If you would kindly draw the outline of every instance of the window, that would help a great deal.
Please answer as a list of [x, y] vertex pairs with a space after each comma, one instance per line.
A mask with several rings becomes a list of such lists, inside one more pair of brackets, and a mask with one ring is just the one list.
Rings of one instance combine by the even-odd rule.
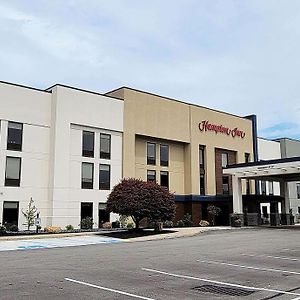
[[99, 179], [99, 189], [102, 190], [109, 190], [110, 188], [110, 165], [100, 164]]
[[163, 166], [168, 166], [169, 164], [169, 146], [167, 145], [160, 145], [160, 165]]
[[250, 154], [249, 153], [245, 153], [245, 163], [249, 163], [250, 161]]
[[12, 186], [19, 187], [20, 185], [21, 164], [21, 158], [15, 157], [7, 157], [6, 162], [5, 184], [5, 186]]
[[297, 199], [300, 199], [300, 183], [297, 183]]
[[93, 181], [94, 165], [91, 163], [84, 163], [86, 162], [82, 163], [82, 182], [81, 187], [84, 189], [93, 189]]
[[107, 134], [100, 133], [100, 158], [103, 159], [110, 159], [111, 157], [111, 135]]
[[8, 229], [11, 225], [15, 225], [18, 226], [19, 212], [19, 202], [4, 201], [3, 204], [3, 224], [5, 224]]
[[147, 170], [147, 181], [149, 182], [151, 181], [156, 182], [156, 171], [154, 170]]
[[83, 222], [88, 218], [94, 219], [93, 218], [93, 203], [91, 202], [82, 202], [81, 205], [81, 229], [92, 229], [93, 225], [92, 226], [91, 222]]
[[199, 161], [200, 179], [200, 195], [205, 195], [205, 147], [200, 145], [199, 148]]
[[7, 150], [22, 151], [22, 144], [23, 128], [23, 124], [14, 122], [8, 122], [8, 126], [7, 145]]
[[160, 185], [165, 187], [169, 188], [169, 173], [166, 171], [161, 171], [160, 174]]
[[227, 167], [228, 163], [228, 153], [223, 153], [221, 154], [222, 166], [223, 168]]
[[266, 181], [261, 181], [261, 193], [262, 195], [266, 195]]
[[298, 214], [300, 214], [300, 207], [298, 207]]
[[87, 157], [94, 157], [94, 132], [87, 131], [83, 131], [82, 149], [82, 156]]
[[229, 178], [228, 176], [224, 176], [223, 175], [222, 180], [223, 194], [228, 195], [229, 193]]
[[274, 193], [274, 185], [272, 181], [270, 181], [269, 183], [268, 181], [269, 191], [269, 195], [273, 195]]
[[147, 143], [147, 164], [150, 165], [155, 165], [156, 163], [156, 144], [152, 143]]

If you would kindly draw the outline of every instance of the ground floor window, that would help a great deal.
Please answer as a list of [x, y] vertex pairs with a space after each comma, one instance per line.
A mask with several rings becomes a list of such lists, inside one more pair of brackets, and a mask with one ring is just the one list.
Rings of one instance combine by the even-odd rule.
[[93, 203], [89, 202], [82, 202], [81, 205], [81, 229], [92, 229], [93, 225], [93, 220], [92, 222], [93, 216]]
[[101, 228], [103, 224], [110, 221], [110, 215], [106, 210], [106, 203], [99, 203], [99, 228]]
[[15, 202], [5, 201], [3, 204], [3, 217], [2, 224], [6, 226], [8, 229], [11, 225], [15, 225], [18, 226], [19, 210], [19, 202]]

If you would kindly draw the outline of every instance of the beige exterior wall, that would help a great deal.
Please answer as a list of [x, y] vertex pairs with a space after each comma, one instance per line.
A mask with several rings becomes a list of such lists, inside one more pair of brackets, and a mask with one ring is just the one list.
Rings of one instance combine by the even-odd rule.
[[[215, 166], [215, 148], [227, 149], [237, 152], [237, 162], [244, 162], [245, 158], [245, 153], [249, 153], [252, 159], [253, 153], [252, 122], [247, 119], [217, 111], [194, 105], [127, 88], [122, 88], [107, 94], [112, 96], [124, 99], [124, 133], [123, 156], [123, 173], [125, 177], [135, 177], [146, 179], [146, 169], [156, 169], [146, 165], [146, 142], [152, 139], [163, 140], [167, 140], [171, 146], [170, 155], [170, 169], [179, 162], [175, 160], [180, 157], [177, 175], [175, 170], [170, 177], [170, 189], [178, 194], [199, 194], [199, 145], [206, 145], [206, 195], [216, 195]], [[244, 138], [237, 137], [233, 138], [232, 136], [211, 131], [201, 132], [199, 129], [199, 122], [206, 120], [213, 124], [222, 125], [231, 129], [238, 128], [246, 133]], [[142, 139], [136, 137], [137, 135], [145, 137]]]

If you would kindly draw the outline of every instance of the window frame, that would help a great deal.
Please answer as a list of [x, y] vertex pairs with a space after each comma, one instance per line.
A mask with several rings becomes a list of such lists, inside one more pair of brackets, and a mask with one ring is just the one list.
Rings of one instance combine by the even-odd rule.
[[[9, 187], [20, 187], [21, 183], [21, 176], [22, 162], [22, 158], [20, 157], [7, 156], [6, 158], [5, 173], [5, 181], [4, 186]], [[7, 164], [9, 159], [15, 159], [19, 161], [18, 179], [13, 179], [7, 178]], [[15, 185], [14, 182], [17, 182]]]
[[[82, 130], [82, 156], [85, 157], [94, 158], [95, 150], [95, 132], [86, 130]], [[85, 133], [92, 134], [93, 138], [93, 151], [84, 149], [84, 139]]]
[[[100, 162], [99, 167], [99, 190], [110, 190], [111, 186], [111, 165], [109, 164], [101, 164]], [[101, 181], [101, 166], [106, 166], [106, 167], [108, 166], [109, 179], [108, 184], [103, 186], [103, 182], [102, 184]], [[105, 171], [106, 173], [107, 171], [107, 170]], [[105, 184], [107, 184], [106, 182]], [[102, 170], [103, 171], [105, 170]]]
[[[21, 153], [23, 146], [23, 132], [24, 126], [23, 128], [23, 123], [11, 121], [8, 121], [7, 130], [7, 144], [6, 146], [7, 150], [14, 151], [20, 151]], [[9, 143], [10, 131], [10, 124], [14, 124], [21, 125], [21, 129], [17, 129], [21, 131], [21, 142], [20, 144], [14, 143]]]
[[[157, 182], [156, 177], [156, 170], [147, 170], [147, 182]], [[150, 176], [152, 175], [149, 175], [149, 172], [154, 172], [154, 180], [150, 180], [149, 177]]]
[[[169, 158], [170, 154], [169, 149], [169, 145], [167, 144], [160, 144], [160, 166], [167, 167], [169, 166]], [[165, 148], [167, 149], [167, 160], [162, 160], [162, 149]]]
[[[81, 171], [81, 189], [93, 189], [94, 187], [94, 163], [88, 162], [82, 162]], [[88, 165], [92, 166], [92, 179], [91, 177], [92, 181], [91, 184], [88, 182], [84, 182], [83, 179], [84, 179], [83, 174], [83, 165]]]
[[[100, 159], [106, 159], [110, 160], [111, 158], [111, 134], [105, 133], [100, 133]], [[109, 138], [108, 137], [109, 143], [109, 150], [108, 154], [107, 152], [102, 152], [101, 149], [101, 145], [102, 137], [104, 136], [108, 136]]]
[[[169, 172], [167, 171], [160, 171], [160, 184], [162, 187], [166, 187], [168, 189], [169, 189], [170, 183]], [[162, 180], [161, 180], [164, 173], [167, 174], [167, 180], [168, 178], [167, 185], [167, 186], [166, 185], [162, 185]]]
[[[147, 165], [156, 165], [156, 143], [151, 142], [147, 142]], [[149, 156], [149, 147], [150, 145], [154, 145], [154, 158]]]

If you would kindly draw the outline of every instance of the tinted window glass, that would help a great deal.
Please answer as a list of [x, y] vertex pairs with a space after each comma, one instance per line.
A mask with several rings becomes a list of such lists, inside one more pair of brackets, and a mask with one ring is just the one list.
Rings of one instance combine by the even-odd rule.
[[169, 188], [169, 175], [167, 171], [161, 171], [160, 176], [160, 185], [165, 187]]
[[85, 189], [93, 189], [93, 164], [91, 163], [82, 163], [82, 188]]
[[100, 164], [99, 179], [99, 189], [102, 190], [109, 190], [110, 188], [110, 165], [108, 165]]
[[223, 188], [223, 194], [229, 194], [229, 177], [227, 176], [223, 176], [222, 180]]
[[147, 164], [150, 165], [155, 165], [156, 163], [156, 144], [152, 143], [147, 143]]
[[22, 149], [22, 144], [23, 128], [23, 124], [19, 123], [12, 122], [8, 122], [8, 128], [7, 145], [7, 149], [10, 150], [21, 151]]
[[163, 166], [168, 166], [169, 164], [169, 146], [167, 145], [160, 145], [160, 165]]
[[100, 137], [100, 158], [105, 159], [110, 159], [111, 157], [111, 136], [108, 134], [102, 134], [101, 132]]
[[13, 157], [7, 157], [6, 162], [5, 184], [5, 186], [20, 186], [20, 182], [21, 164], [21, 158]]
[[84, 131], [83, 130], [82, 148], [82, 156], [87, 157], [94, 157], [94, 132]]
[[148, 170], [147, 173], [147, 181], [154, 181], [155, 183], [156, 179], [156, 171], [154, 170]]

